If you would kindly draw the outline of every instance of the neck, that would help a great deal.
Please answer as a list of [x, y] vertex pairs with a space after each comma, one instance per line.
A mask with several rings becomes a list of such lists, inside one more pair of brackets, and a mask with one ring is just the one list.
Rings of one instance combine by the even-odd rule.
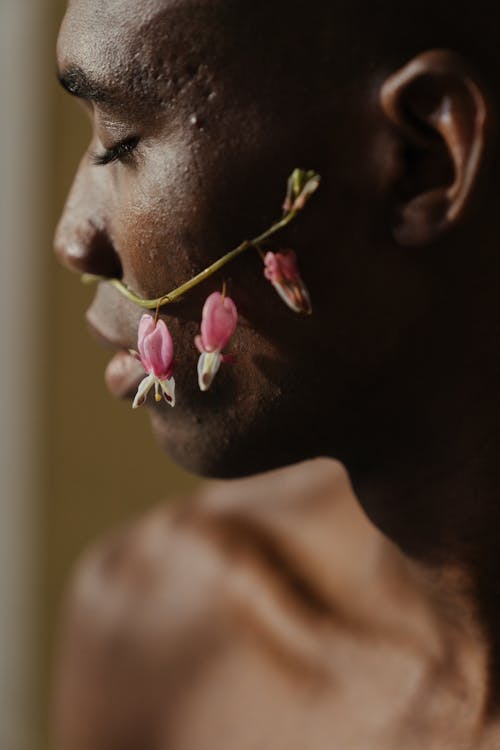
[[498, 489], [500, 481], [500, 421], [496, 416], [500, 411], [500, 401], [496, 378], [490, 388], [466, 382], [452, 393], [443, 390], [438, 400], [419, 410], [410, 431], [387, 430], [397, 438], [384, 447], [379, 439], [376, 452], [367, 460], [347, 463], [354, 489], [369, 517], [403, 552], [421, 572], [429, 590], [436, 588], [436, 606], [443, 606], [459, 622], [474, 622], [474, 637], [483, 643], [489, 655], [487, 680], [489, 684], [488, 705], [495, 713], [500, 706], [500, 552], [498, 541], [500, 526], [500, 506]]

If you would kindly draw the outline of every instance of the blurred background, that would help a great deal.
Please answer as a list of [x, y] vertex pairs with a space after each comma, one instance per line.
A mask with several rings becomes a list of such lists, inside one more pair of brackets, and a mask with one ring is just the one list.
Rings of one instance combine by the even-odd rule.
[[124, 523], [162, 499], [194, 487], [196, 480], [176, 467], [159, 451], [150, 434], [147, 413], [131, 412], [130, 405], [112, 402], [103, 385], [103, 370], [110, 354], [99, 350], [86, 331], [83, 315], [93, 293], [75, 277], [58, 268], [51, 254], [52, 234], [75, 170], [89, 139], [89, 125], [81, 108], [57, 87], [54, 45], [65, 4], [60, 0], [0, 0], [0, 342], [1, 346], [0, 393], [0, 748], [7, 750], [49, 749], [48, 716], [51, 677], [60, 607], [73, 564], [85, 547], [112, 527]]

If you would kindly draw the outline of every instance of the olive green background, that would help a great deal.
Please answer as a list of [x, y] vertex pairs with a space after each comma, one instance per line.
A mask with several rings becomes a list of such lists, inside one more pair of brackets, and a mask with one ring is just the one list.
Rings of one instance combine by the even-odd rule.
[[[140, 410], [132, 412], [130, 404], [114, 402], [104, 387], [103, 371], [111, 353], [99, 349], [86, 330], [84, 314], [93, 294], [91, 289], [82, 285], [77, 277], [60, 268], [50, 253], [51, 237], [77, 165], [89, 141], [90, 125], [82, 108], [58, 87], [55, 75], [55, 54], [46, 64], [54, 69], [53, 84], [48, 94], [51, 100], [49, 141], [47, 147], [51, 156], [47, 195], [40, 198], [50, 201], [47, 229], [47, 282], [49, 289], [47, 360], [49, 369], [46, 417], [48, 439], [45, 448], [46, 477], [44, 518], [43, 593], [44, 620], [41, 632], [43, 668], [40, 702], [42, 732], [47, 737], [52, 667], [57, 643], [57, 627], [63, 593], [75, 561], [90, 542], [169, 496], [193, 487], [197, 480], [174, 465], [156, 446], [150, 432], [148, 414]], [[55, 48], [58, 27], [66, 4], [60, 0], [52, 0], [51, 47]]]

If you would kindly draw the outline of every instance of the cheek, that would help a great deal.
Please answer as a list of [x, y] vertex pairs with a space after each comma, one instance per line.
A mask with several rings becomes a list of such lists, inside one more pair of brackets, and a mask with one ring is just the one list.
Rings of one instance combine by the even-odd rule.
[[180, 373], [175, 377], [178, 384], [179, 400], [175, 408], [161, 407], [152, 411], [154, 432], [162, 447], [175, 461], [189, 470], [203, 475], [224, 477], [250, 474], [284, 465], [306, 457], [311, 446], [311, 431], [303, 432], [304, 419], [297, 405], [297, 382], [287, 378], [287, 369], [281, 369], [272, 354], [268, 360], [264, 351], [257, 360], [242, 354], [236, 363], [219, 373], [211, 389], [204, 393], [191, 391], [191, 385], [180, 383]]
[[158, 296], [178, 286], [200, 270], [192, 258], [193, 250], [191, 238], [196, 220], [196, 210], [194, 206], [194, 197], [186, 190], [184, 168], [178, 153], [172, 149], [172, 153], [160, 163], [147, 162], [125, 176], [118, 189], [118, 204], [113, 219], [113, 238], [121, 259], [123, 271], [123, 280], [140, 295], [148, 298]]
[[183, 119], [169, 135], [145, 147], [135, 170], [124, 168], [117, 189], [119, 207], [118, 216], [113, 218], [116, 241], [122, 260], [125, 282], [146, 296], [156, 296], [180, 284], [244, 240], [259, 234], [279, 218], [288, 176], [297, 163], [315, 163], [313, 159], [298, 153], [291, 137], [289, 143], [280, 124], [263, 120], [267, 127], [259, 126], [259, 118], [247, 118], [244, 112], [235, 112], [225, 106], [224, 117], [199, 115], [203, 128], [192, 127], [188, 108], [183, 110]]

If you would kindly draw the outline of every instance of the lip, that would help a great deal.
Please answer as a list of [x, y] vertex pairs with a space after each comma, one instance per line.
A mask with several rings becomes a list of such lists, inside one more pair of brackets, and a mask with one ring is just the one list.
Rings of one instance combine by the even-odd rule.
[[132, 399], [136, 394], [139, 383], [145, 376], [145, 372], [140, 363], [126, 350], [120, 350], [111, 359], [105, 369], [104, 378], [107, 387], [112, 396], [119, 399]]
[[125, 350], [127, 351], [132, 348], [129, 342], [122, 339], [115, 338], [106, 334], [97, 327], [90, 319], [87, 313], [86, 320], [87, 328], [90, 334], [95, 341], [104, 348], [110, 350]]
[[109, 350], [117, 351], [105, 367], [104, 377], [105, 383], [111, 395], [119, 399], [132, 399], [135, 395], [138, 386], [145, 374], [142, 366], [129, 352], [129, 343], [123, 339], [114, 338], [103, 333], [87, 316], [87, 327], [93, 339], [103, 347]]

